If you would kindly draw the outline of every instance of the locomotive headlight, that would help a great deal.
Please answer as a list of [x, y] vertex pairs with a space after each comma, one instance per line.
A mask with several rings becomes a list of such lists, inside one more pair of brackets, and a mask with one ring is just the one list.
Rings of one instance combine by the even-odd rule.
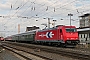
[[69, 38], [66, 39], [69, 40]]
[[77, 37], [76, 39], [78, 39]]

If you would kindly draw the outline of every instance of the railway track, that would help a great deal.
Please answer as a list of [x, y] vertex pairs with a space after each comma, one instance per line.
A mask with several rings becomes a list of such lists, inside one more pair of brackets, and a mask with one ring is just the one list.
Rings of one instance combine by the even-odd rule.
[[26, 60], [52, 60], [52, 59], [38, 55], [24, 50], [22, 49], [14, 48], [10, 46], [6, 45], [5, 45], [2, 47], [8, 50], [13, 52], [22, 57]]
[[[31, 45], [31, 44], [10, 43], [10, 42], [6, 42], [6, 43], [4, 42], [5, 44], [3, 44], [4, 46], [11, 46], [9, 44], [14, 45], [14, 44], [18, 46], [22, 46], [26, 48], [38, 49], [43, 51], [46, 51], [46, 52], [51, 52], [51, 53], [59, 54], [64, 56], [72, 57], [72, 58], [80, 59], [80, 60], [90, 60], [90, 52], [87, 52], [87, 51], [75, 50], [75, 49], [68, 49], [68, 48], [56, 48], [56, 47], [47, 47], [47, 46], [40, 46], [38, 45], [38, 46], [37, 45]], [[54, 60], [50, 58], [46, 58], [46, 60]], [[23, 52], [31, 53], [26, 50], [26, 51]], [[16, 49], [14, 46], [12, 46], [14, 48]], [[6, 43], [8, 43], [6, 44]], [[44, 57], [45, 58], [45, 57]]]

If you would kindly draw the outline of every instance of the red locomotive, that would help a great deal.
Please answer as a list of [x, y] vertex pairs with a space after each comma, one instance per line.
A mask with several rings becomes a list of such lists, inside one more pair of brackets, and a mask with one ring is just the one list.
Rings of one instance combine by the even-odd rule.
[[35, 41], [46, 43], [60, 45], [66, 46], [69, 45], [67, 46], [71, 45], [75, 45], [79, 43], [79, 40], [78, 33], [75, 26], [64, 26], [60, 25], [53, 28], [43, 30], [37, 31], [36, 32]]

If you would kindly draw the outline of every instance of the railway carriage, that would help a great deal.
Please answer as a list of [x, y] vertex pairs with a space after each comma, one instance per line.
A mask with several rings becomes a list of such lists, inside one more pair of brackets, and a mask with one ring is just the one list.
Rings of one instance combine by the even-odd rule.
[[23, 42], [31, 42], [35, 40], [35, 38], [34, 40], [36, 30], [32, 31], [31, 31], [19, 34], [13, 35], [5, 38], [7, 39], [4, 40], [8, 41], [12, 41]]

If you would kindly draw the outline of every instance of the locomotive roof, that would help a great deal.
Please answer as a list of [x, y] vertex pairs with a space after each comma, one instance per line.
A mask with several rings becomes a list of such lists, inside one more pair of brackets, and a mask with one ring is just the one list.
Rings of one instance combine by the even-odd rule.
[[78, 33], [80, 31], [90, 31], [90, 27], [84, 27], [82, 28], [77, 28]]
[[57, 28], [58, 27], [54, 27], [52, 28], [45, 29], [39, 30], [38, 31], [40, 32], [49, 30], [53, 30]]
[[37, 30], [40, 32], [49, 30], [53, 30], [56, 29], [61, 26], [62, 27], [68, 27], [66, 28], [71, 27], [75, 27], [73, 26], [68, 26], [62, 25], [58, 25], [58, 26], [51, 28], [41, 30]]

